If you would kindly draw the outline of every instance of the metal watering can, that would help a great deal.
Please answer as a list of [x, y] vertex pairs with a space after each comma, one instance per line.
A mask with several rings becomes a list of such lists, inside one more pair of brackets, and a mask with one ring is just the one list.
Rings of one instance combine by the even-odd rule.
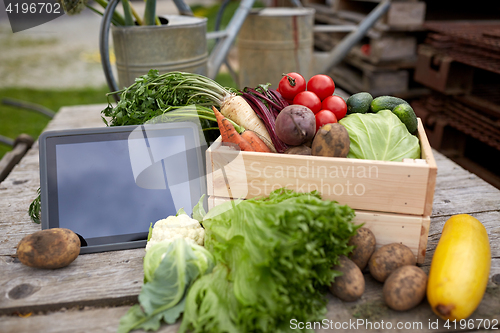
[[[255, 0], [242, 0], [239, 7], [234, 14], [225, 30], [210, 32], [203, 36], [199, 36], [199, 29], [190, 31], [197, 34], [197, 41], [198, 53], [194, 55], [183, 53], [182, 47], [167, 47], [164, 52], [168, 52], [173, 60], [170, 65], [160, 70], [167, 71], [177, 70], [186, 66], [186, 61], [191, 63], [187, 71], [197, 72], [214, 79], [220, 70], [221, 66], [225, 61], [234, 79], [236, 75], [225, 59], [234, 41], [238, 35], [245, 20], [250, 13]], [[343, 59], [354, 45], [359, 42], [370, 28], [389, 10], [391, 0], [384, 0], [371, 11], [359, 25], [328, 25], [314, 26], [312, 31], [350, 32], [332, 51], [315, 54], [311, 60], [314, 64], [311, 74], [320, 73], [327, 73]], [[100, 33], [100, 49], [102, 65], [108, 85], [111, 91], [115, 91], [119, 89], [112, 72], [109, 55], [109, 31], [113, 13], [120, 0], [110, 0], [102, 18]], [[173, 0], [181, 16], [193, 16], [191, 9], [183, 0]], [[225, 0], [222, 4], [217, 17], [216, 29], [218, 29], [223, 12], [230, 0]], [[216, 43], [210, 54], [206, 54], [206, 41], [210, 39], [215, 39]], [[178, 20], [177, 27], [193, 25], [193, 21], [187, 20]], [[144, 67], [136, 69], [143, 74], [131, 74], [136, 77], [145, 74], [149, 68]], [[298, 0], [290, 0], [295, 7], [303, 7]], [[152, 66], [156, 68], [155, 64], [147, 64], [143, 66]], [[115, 93], [114, 97], [118, 100], [119, 96]], [[171, 34], [176, 34], [174, 29]], [[245, 62], [239, 66], [245, 66]], [[186, 37], [180, 35], [181, 39]], [[164, 56], [163, 51], [160, 56]]]

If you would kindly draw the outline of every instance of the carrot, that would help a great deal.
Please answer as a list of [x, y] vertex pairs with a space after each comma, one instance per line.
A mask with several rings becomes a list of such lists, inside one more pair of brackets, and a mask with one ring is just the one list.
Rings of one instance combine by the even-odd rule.
[[222, 142], [228, 142], [228, 135], [223, 123], [224, 116], [219, 112], [215, 106], [212, 106], [213, 111], [216, 117], [219, 129], [221, 134]]
[[261, 137], [265, 138], [271, 145], [270, 149], [275, 152], [275, 149], [270, 136], [263, 122], [257, 115], [250, 105], [246, 101], [243, 97], [235, 95], [230, 95], [223, 100], [220, 111], [226, 118], [230, 119], [247, 130], [251, 130], [257, 133]]
[[254, 132], [250, 130], [246, 130], [240, 135], [247, 141], [248, 141], [252, 148], [257, 152], [272, 152], [270, 149], [260, 137]]
[[247, 141], [237, 132], [232, 124], [214, 107], [212, 107], [218, 123], [221, 134], [222, 140], [223, 142], [227, 142], [237, 144], [242, 151], [254, 151], [254, 150], [248, 141]]

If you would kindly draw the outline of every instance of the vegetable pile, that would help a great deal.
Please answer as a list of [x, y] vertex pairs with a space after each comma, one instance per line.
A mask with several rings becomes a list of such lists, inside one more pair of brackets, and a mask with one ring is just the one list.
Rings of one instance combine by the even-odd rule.
[[212, 273], [205, 275], [194, 283], [187, 297], [185, 311], [180, 331], [207, 332], [291, 332], [289, 323], [292, 318], [302, 321], [321, 319], [326, 310], [324, 291], [339, 273], [330, 268], [339, 261], [338, 255], [347, 255], [352, 249], [348, 244], [349, 238], [354, 235], [357, 228], [351, 221], [355, 212], [347, 206], [343, 206], [331, 201], [323, 201], [316, 192], [301, 194], [281, 189], [270, 194], [268, 198], [246, 200], [228, 210], [227, 208], [235, 203], [227, 202], [214, 208], [204, 217], [203, 224], [206, 231], [205, 246], [214, 256], [217, 262]]
[[[298, 193], [283, 188], [272, 192], [268, 197], [252, 199], [236, 203], [229, 201], [215, 207], [206, 214], [202, 206], [203, 196], [193, 210], [193, 218], [202, 222], [205, 232], [205, 248], [197, 244], [189, 232], [193, 230], [191, 220], [182, 209], [176, 215], [157, 222], [150, 230], [144, 264], [144, 283], [139, 298], [139, 304], [133, 306], [120, 321], [119, 333], [124, 333], [134, 329], [157, 330], [163, 322], [171, 325], [184, 313], [179, 332], [290, 332], [290, 320], [321, 320], [326, 311], [325, 293], [340, 272], [331, 268], [339, 262], [341, 256], [347, 256], [354, 247], [348, 243], [359, 227], [353, 224], [354, 211], [346, 205], [340, 205], [333, 201], [322, 200], [318, 192]], [[167, 221], [170, 228], [165, 229]]]
[[[335, 84], [329, 76], [321, 74], [313, 76], [308, 82], [298, 73], [284, 74], [276, 90], [269, 88], [269, 84], [253, 88], [247, 87], [240, 91], [226, 89], [214, 81], [201, 75], [181, 72], [160, 73], [152, 69], [148, 74], [138, 78], [134, 84], [118, 92], [121, 98], [114, 108], [111, 104], [101, 113], [110, 118], [109, 125], [136, 125], [159, 119], [164, 122], [189, 120], [195, 118], [201, 122], [207, 143], [213, 142], [217, 136], [215, 129], [219, 130], [223, 142], [233, 144], [243, 151], [288, 153], [293, 154], [400, 161], [406, 158], [420, 158], [419, 140], [411, 135], [417, 128], [417, 119], [407, 101], [391, 96], [381, 96], [374, 99], [366, 92], [355, 94], [346, 101], [334, 94]], [[186, 106], [194, 106], [194, 110], [187, 110]], [[337, 123], [343, 126], [330, 126]]]

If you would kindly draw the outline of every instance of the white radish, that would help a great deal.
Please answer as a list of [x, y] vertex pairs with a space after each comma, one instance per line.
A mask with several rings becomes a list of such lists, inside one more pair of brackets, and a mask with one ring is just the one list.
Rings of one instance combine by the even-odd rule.
[[237, 95], [231, 94], [224, 99], [221, 105], [221, 113], [227, 118], [233, 121], [246, 129], [254, 132], [264, 140], [271, 150], [276, 151], [269, 134], [262, 120], [257, 115], [243, 97]]

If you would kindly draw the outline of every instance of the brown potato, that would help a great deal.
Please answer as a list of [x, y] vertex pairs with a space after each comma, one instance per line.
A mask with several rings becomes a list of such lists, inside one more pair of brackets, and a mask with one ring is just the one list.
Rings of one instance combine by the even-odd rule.
[[391, 273], [400, 267], [408, 265], [416, 265], [416, 258], [412, 251], [407, 246], [397, 243], [391, 243], [383, 246], [374, 252], [371, 257], [368, 264], [370, 273], [377, 281], [384, 282]]
[[36, 232], [23, 238], [19, 243], [17, 249], [17, 254], [20, 261], [24, 264], [31, 267], [50, 269], [54, 269], [67, 266], [76, 259], [79, 254], [81, 245], [79, 237], [71, 230], [63, 228], [54, 228]]
[[375, 237], [373, 233], [370, 229], [366, 228], [360, 228], [354, 236], [349, 241], [348, 245], [354, 245], [355, 247], [349, 257], [362, 271], [366, 266], [371, 256], [375, 250], [376, 245], [376, 241]]
[[292, 146], [292, 147], [287, 149], [284, 153], [287, 154], [307, 155], [311, 155], [311, 148], [305, 145], [302, 145], [298, 146]]
[[349, 302], [355, 301], [361, 297], [365, 289], [365, 280], [361, 271], [357, 265], [345, 256], [339, 256], [339, 264], [334, 266], [332, 269], [342, 272], [343, 276], [336, 277], [333, 283], [330, 287], [330, 291], [341, 300]]
[[426, 294], [427, 276], [423, 270], [416, 266], [403, 266], [392, 272], [385, 282], [383, 288], [383, 295], [385, 303], [391, 308], [398, 311], [405, 311], [415, 307], [422, 301]]
[[349, 152], [350, 146], [350, 142], [349, 135], [345, 127], [337, 123], [333, 123], [331, 124], [326, 124], [318, 130], [313, 140], [312, 147], [312, 155], [316, 156], [339, 157], [346, 157]]

